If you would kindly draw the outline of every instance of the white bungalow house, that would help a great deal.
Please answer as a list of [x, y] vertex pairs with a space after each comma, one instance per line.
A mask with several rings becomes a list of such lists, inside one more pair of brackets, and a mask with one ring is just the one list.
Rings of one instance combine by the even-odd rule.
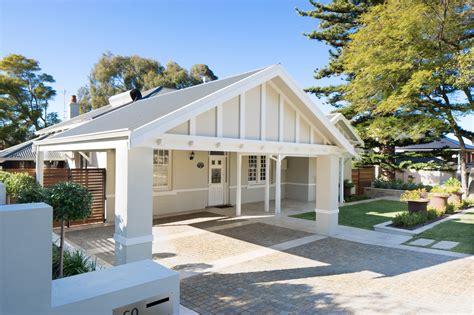
[[[168, 91], [141, 98], [132, 91], [111, 98], [111, 104], [98, 115], [89, 113], [74, 119], [74, 124], [66, 127], [56, 126], [56, 134], [35, 142], [37, 180], [42, 182], [43, 162], [46, 152], [76, 152], [85, 157], [89, 151], [106, 153], [107, 175], [107, 220], [115, 222], [116, 259], [117, 263], [126, 263], [151, 257], [152, 217], [226, 204], [235, 205], [236, 216], [241, 215], [242, 203], [264, 201], [261, 211], [281, 213], [281, 198], [315, 201], [317, 231], [322, 234], [333, 234], [338, 224], [338, 197], [342, 188], [343, 168], [342, 160], [356, 155], [354, 146], [312, 102], [279, 64], [227, 78], [176, 91]], [[270, 208], [270, 199], [275, 199], [274, 209]]]

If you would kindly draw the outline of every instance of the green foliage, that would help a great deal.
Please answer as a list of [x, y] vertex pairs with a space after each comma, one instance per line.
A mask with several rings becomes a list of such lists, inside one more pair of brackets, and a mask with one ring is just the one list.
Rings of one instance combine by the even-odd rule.
[[5, 183], [7, 193], [16, 199], [21, 191], [30, 189], [38, 186], [38, 184], [35, 179], [36, 178], [31, 177], [28, 173], [13, 173], [4, 177], [4, 185]]
[[351, 181], [347, 179], [345, 179], [344, 182], [344, 188], [350, 188], [354, 187], [354, 183]]
[[[348, 49], [356, 34], [365, 27], [366, 21], [362, 18], [374, 8], [379, 7], [384, 1], [380, 0], [366, 1], [356, 1], [334, 0], [326, 4], [310, 0], [313, 9], [307, 11], [296, 9], [300, 15], [317, 19], [319, 23], [318, 28], [312, 32], [305, 34], [308, 38], [317, 40], [331, 46], [329, 65], [321, 69], [317, 69], [315, 77], [317, 80], [334, 76], [341, 76], [343, 84], [322, 87], [318, 86], [312, 87], [305, 90], [319, 97], [326, 97], [327, 102], [333, 106], [347, 118], [351, 120], [365, 143], [366, 151], [361, 154], [360, 166], [377, 165], [381, 166], [381, 176], [386, 179], [394, 179], [395, 170], [400, 169], [396, 159], [395, 146], [399, 146], [430, 142], [446, 132], [446, 126], [445, 122], [423, 112], [409, 111], [401, 111], [386, 113], [377, 111], [376, 107], [367, 107], [363, 109], [351, 99], [350, 91], [348, 84], [358, 78], [358, 73], [350, 69], [345, 57]], [[425, 165], [412, 163], [411, 167], [434, 168], [439, 167], [432, 163]], [[367, 99], [367, 103], [376, 102], [379, 98], [375, 97], [371, 99]], [[380, 57], [374, 55], [375, 60]], [[410, 163], [406, 162], [406, 167]], [[385, 55], [382, 51], [381, 56]], [[377, 43], [369, 43], [373, 45]], [[396, 49], [400, 49], [397, 45]], [[395, 57], [399, 55], [395, 53]]]
[[466, 209], [471, 207], [474, 206], [474, 198], [466, 198], [462, 200], [460, 208], [461, 207], [462, 209]]
[[426, 195], [426, 190], [424, 189], [419, 189], [415, 190], [408, 190], [401, 194], [400, 199], [400, 201], [414, 201], [423, 199]]
[[42, 202], [46, 202], [48, 197], [47, 198], [47, 193], [45, 189], [40, 185], [37, 183], [34, 185], [30, 185], [20, 190], [17, 196], [17, 203], [27, 203]]
[[47, 112], [49, 104], [56, 94], [56, 91], [49, 85], [55, 82], [52, 76], [42, 72], [38, 61], [16, 54], [11, 54], [4, 57], [0, 61], [0, 149], [8, 147], [22, 142], [32, 137], [34, 132], [57, 121], [57, 115]]
[[[400, 115], [423, 116], [425, 122], [420, 127], [420, 131], [432, 129], [434, 133], [443, 123], [447, 127], [444, 132], [453, 132], [460, 143], [462, 153], [466, 152], [463, 136], [471, 137], [473, 133], [462, 129], [459, 124], [460, 117], [472, 114], [474, 109], [472, 96], [473, 88], [471, 76], [473, 60], [473, 37], [472, 1], [460, 0], [431, 2], [422, 0], [389, 0], [381, 4], [373, 7], [360, 17], [359, 22], [364, 26], [357, 32], [350, 35], [351, 42], [346, 45], [341, 58], [346, 75], [351, 78], [345, 89], [344, 99], [356, 114], [364, 113], [384, 117], [395, 117]], [[466, 175], [465, 158], [461, 160], [462, 186], [466, 188]], [[404, 136], [410, 132], [400, 129], [400, 133], [393, 133], [397, 137]]]
[[461, 192], [461, 182], [454, 177], [450, 177], [444, 184], [444, 185], [446, 192], [451, 193], [457, 193]]
[[396, 215], [392, 220], [394, 226], [399, 227], [408, 228], [427, 223], [436, 219], [443, 215], [443, 212], [438, 211], [434, 210], [428, 210], [425, 212], [413, 212], [411, 213], [407, 212]]
[[85, 187], [73, 182], [61, 182], [47, 188], [47, 203], [53, 207], [53, 216], [55, 220], [74, 220], [86, 218], [91, 214], [92, 196], [90, 192]]
[[404, 190], [408, 190], [423, 189], [430, 190], [431, 186], [426, 186], [422, 184], [418, 184], [411, 182], [405, 182], [399, 179], [393, 180], [392, 180], [377, 179], [373, 181], [373, 187], [378, 188], [389, 189]]
[[175, 62], [171, 61], [164, 66], [154, 59], [141, 57], [136, 55], [128, 56], [114, 55], [109, 52], [105, 52], [91, 70], [88, 85], [78, 90], [78, 102], [81, 106], [81, 111], [85, 112], [91, 109], [99, 108], [108, 104], [108, 98], [116, 94], [133, 89], [145, 90], [160, 86], [179, 89], [202, 83], [202, 77], [205, 76], [207, 81], [218, 79], [206, 64], [197, 64], [191, 67], [189, 72], [185, 69]]
[[430, 191], [430, 193], [440, 195], [445, 195], [447, 196], [448, 194], [445, 187], [437, 185], [434, 185]]
[[364, 200], [370, 199], [370, 197], [365, 195], [352, 195], [345, 198], [345, 202], [352, 202]]
[[[73, 252], [66, 250], [64, 252], [64, 258], [63, 275], [66, 277], [94, 271], [97, 269], [96, 261], [92, 261], [79, 250]], [[57, 279], [59, 276], [59, 262], [60, 252], [58, 246], [52, 245], [52, 267], [53, 279]]]
[[452, 214], [456, 211], [459, 210], [459, 207], [456, 205], [452, 203], [448, 203], [448, 204], [445, 209], [445, 213], [448, 214]]
[[11, 173], [9, 172], [4, 171], [0, 171], [0, 181], [1, 183], [5, 183], [6, 180], [9, 176], [10, 178]]

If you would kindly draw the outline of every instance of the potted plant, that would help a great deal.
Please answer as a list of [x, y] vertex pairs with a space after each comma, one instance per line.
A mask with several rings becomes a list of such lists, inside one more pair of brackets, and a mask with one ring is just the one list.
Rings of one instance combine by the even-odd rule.
[[426, 211], [429, 200], [427, 199], [426, 198], [426, 190], [424, 189], [418, 189], [416, 190], [408, 190], [401, 194], [400, 199], [400, 201], [406, 201], [408, 204], [408, 210], [410, 213], [415, 212], [419, 212]]
[[443, 210], [447, 208], [449, 195], [446, 191], [444, 187], [440, 186], [435, 186], [431, 189], [430, 194], [430, 206], [438, 210]]
[[449, 178], [444, 184], [445, 190], [450, 196], [449, 195], [448, 202], [450, 203], [461, 204], [462, 200], [462, 194], [461, 185], [460, 181], [453, 177]]
[[59, 261], [59, 278], [62, 278], [63, 274], [64, 250], [65, 227], [65, 222], [69, 220], [74, 220], [87, 218], [91, 214], [92, 198], [91, 193], [84, 187], [79, 184], [72, 182], [60, 182], [46, 189], [46, 201], [53, 209], [53, 218], [56, 220], [60, 220], [61, 224], [61, 230], [59, 252], [60, 252]]
[[351, 181], [346, 179], [345, 181], [344, 179], [344, 198], [347, 199], [351, 196], [351, 190], [354, 186], [354, 183]]

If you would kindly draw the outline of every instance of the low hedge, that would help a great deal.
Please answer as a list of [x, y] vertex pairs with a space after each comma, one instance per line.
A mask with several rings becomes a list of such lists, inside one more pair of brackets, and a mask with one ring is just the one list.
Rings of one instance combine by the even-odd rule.
[[434, 220], [440, 217], [444, 214], [444, 211], [438, 211], [433, 209], [429, 209], [429, 210], [421, 212], [406, 212], [396, 215], [392, 220], [394, 226], [399, 227], [407, 228], [412, 227], [426, 223]]
[[431, 186], [424, 185], [422, 184], [418, 184], [411, 182], [404, 182], [401, 180], [385, 180], [377, 179], [373, 181], [373, 187], [376, 188], [388, 189], [403, 190], [409, 190], [426, 189], [428, 192], [431, 188]]

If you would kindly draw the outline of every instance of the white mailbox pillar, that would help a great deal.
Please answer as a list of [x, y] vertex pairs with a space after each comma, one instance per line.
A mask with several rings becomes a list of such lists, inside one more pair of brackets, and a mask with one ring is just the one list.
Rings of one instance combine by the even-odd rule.
[[52, 223], [52, 208], [44, 203], [34, 203], [32, 204], [17, 204], [0, 206], [0, 251], [1, 255], [0, 262], [0, 314], [50, 314], [51, 300], [51, 287], [52, 269], [51, 265], [52, 245], [51, 239]]
[[152, 230], [153, 202], [153, 148], [134, 148], [128, 149], [126, 145], [115, 149], [116, 160], [115, 197], [115, 232], [114, 236], [116, 265], [123, 264], [146, 259], [151, 259], [152, 253], [152, 243], [153, 239]]
[[0, 183], [0, 205], [2, 205], [6, 204], [6, 188], [4, 184], [2, 183]]
[[332, 235], [336, 233], [338, 222], [338, 215], [339, 211], [338, 206], [338, 202], [339, 164], [339, 157], [335, 155], [317, 156], [316, 175], [316, 223], [317, 233], [325, 235]]

